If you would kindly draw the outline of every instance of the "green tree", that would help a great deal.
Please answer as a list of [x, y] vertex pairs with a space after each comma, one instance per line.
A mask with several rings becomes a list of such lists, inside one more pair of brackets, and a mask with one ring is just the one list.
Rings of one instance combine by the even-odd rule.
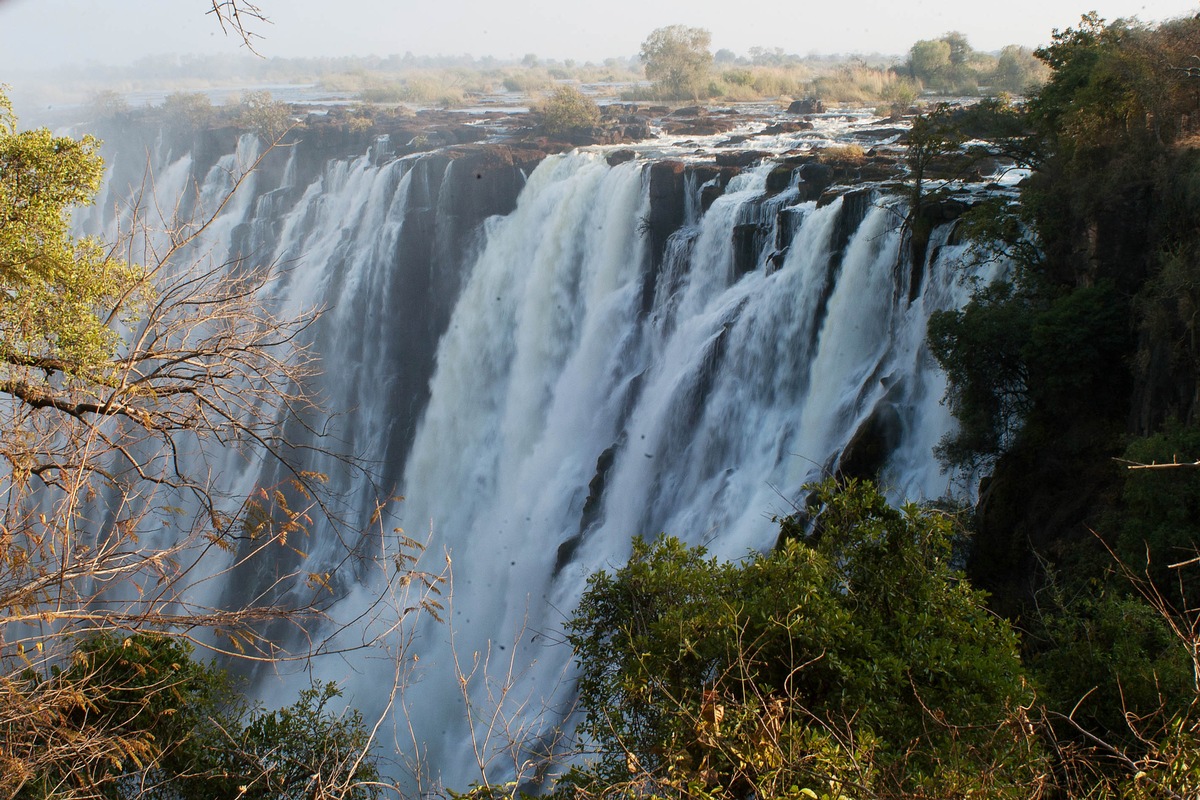
[[782, 547], [737, 564], [719, 562], [671, 538], [636, 542], [629, 563], [614, 573], [597, 572], [567, 628], [580, 665], [579, 700], [585, 717], [581, 728], [596, 748], [597, 762], [571, 777], [576, 786], [626, 786], [631, 794], [671, 789], [722, 797], [779, 796], [798, 787], [835, 796], [934, 796], [1011, 791], [1039, 779], [1040, 757], [1021, 724], [1021, 707], [1032, 699], [1024, 685], [1013, 630], [984, 609], [983, 598], [951, 568], [954, 525], [945, 514], [915, 507], [891, 508], [872, 485], [852, 482], [840, 487], [830, 482], [814, 488], [815, 532], [805, 535], [801, 520], [784, 520]]
[[710, 51], [711, 35], [708, 30], [680, 25], [673, 25], [654, 30], [642, 44], [640, 52], [646, 75], [654, 84], [662, 99], [698, 99], [706, 94], [713, 58]]
[[1008, 45], [1002, 49], [998, 58], [995, 70], [990, 79], [991, 86], [994, 92], [1007, 92], [1015, 94], [1023, 94], [1034, 89], [1046, 80], [1047, 70], [1044, 64], [1037, 59], [1030, 49], [1016, 45]]
[[553, 93], [537, 106], [537, 112], [541, 115], [542, 127], [551, 135], [559, 135], [567, 133], [576, 128], [588, 128], [593, 126], [600, 120], [600, 110], [597, 104], [574, 87], [564, 85], [556, 88]]
[[1018, 294], [1010, 283], [997, 282], [976, 293], [964, 309], [935, 314], [929, 322], [929, 339], [931, 350], [948, 377], [947, 402], [959, 423], [959, 428], [940, 444], [939, 454], [946, 462], [974, 467], [989, 462], [1010, 447], [1031, 406], [1028, 383], [1028, 367], [1024, 359], [1031, 336], [1031, 299]]
[[173, 92], [166, 97], [161, 105], [168, 124], [193, 129], [203, 129], [213, 120], [215, 113], [212, 103], [208, 96], [199, 92]]
[[113, 257], [105, 244], [94, 238], [76, 239], [69, 234], [68, 208], [90, 204], [104, 174], [96, 139], [87, 135], [78, 140], [53, 134], [46, 129], [19, 132], [9, 99], [0, 92], [0, 387], [32, 399], [39, 389], [24, 377], [28, 367], [48, 366], [73, 377], [89, 376], [104, 379], [105, 362], [114, 355], [117, 341], [113, 328], [100, 312], [123, 300], [135, 309], [145, 288], [143, 269]]
[[962, 67], [967, 65], [973, 53], [973, 49], [970, 45], [965, 34], [957, 31], [951, 31], [940, 37], [940, 41], [945, 42], [950, 48], [948, 56], [949, 63], [954, 67]]
[[951, 31], [934, 40], [920, 40], [909, 51], [907, 66], [910, 77], [918, 80], [927, 88], [938, 92], [972, 94], [977, 93], [981, 74], [991, 68], [991, 59], [973, 51], [964, 33]]
[[915, 43], [910, 49], [908, 60], [909, 75], [929, 88], [938, 89], [946, 86], [950, 78], [952, 49], [950, 43], [939, 39], [937, 40], [922, 40]]

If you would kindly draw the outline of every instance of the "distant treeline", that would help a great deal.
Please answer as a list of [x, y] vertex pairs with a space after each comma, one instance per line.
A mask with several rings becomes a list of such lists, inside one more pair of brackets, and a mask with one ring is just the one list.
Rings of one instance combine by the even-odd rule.
[[892, 112], [908, 108], [924, 92], [978, 95], [1000, 92], [1019, 93], [1045, 79], [1045, 69], [1028, 49], [1012, 45], [994, 54], [975, 51], [962, 33], [950, 32], [937, 39], [916, 42], [905, 55], [801, 55], [778, 48], [753, 47], [744, 55], [725, 49], [709, 52], [707, 30], [671, 26], [659, 31], [696, 31], [704, 43], [692, 63], [700, 71], [666, 89], [652, 75], [644, 53], [595, 61], [555, 60], [530, 53], [511, 59], [466, 54], [428, 56], [404, 55], [283, 58], [260, 58], [249, 54], [237, 56], [161, 55], [144, 57], [127, 66], [83, 65], [25, 77], [12, 90], [20, 104], [43, 108], [48, 105], [92, 103], [107, 93], [125, 94], [155, 90], [197, 91], [215, 88], [310, 84], [366, 103], [405, 103], [453, 108], [485, 95], [511, 93], [542, 98], [563, 82], [583, 85], [587, 94], [628, 99], [742, 101], [816, 97], [828, 102], [878, 105]]

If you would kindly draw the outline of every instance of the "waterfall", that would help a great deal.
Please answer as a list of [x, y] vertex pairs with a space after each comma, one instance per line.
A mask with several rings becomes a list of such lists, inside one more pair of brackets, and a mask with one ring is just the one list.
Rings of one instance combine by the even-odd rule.
[[[838, 199], [822, 207], [763, 196], [768, 166], [739, 175], [703, 215], [674, 235], [649, 314], [639, 302], [648, 258], [640, 222], [647, 214], [646, 174], [636, 162], [610, 168], [595, 154], [550, 157], [531, 177], [513, 214], [490, 222], [485, 243], [439, 347], [430, 400], [405, 469], [403, 520], [408, 528], [429, 528], [453, 560], [453, 613], [446, 626], [430, 626], [422, 633], [420, 689], [406, 711], [431, 762], [459, 783], [488, 734], [487, 686], [504, 687], [507, 702], [553, 720], [570, 703], [569, 654], [561, 644], [561, 627], [594, 570], [619, 565], [629, 554], [631, 536], [667, 532], [730, 559], [772, 546], [778, 530], [771, 516], [791, 513], [804, 485], [833, 470], [852, 436], [875, 414], [894, 421], [892, 456], [881, 474], [894, 498], [938, 498], [951, 491], [930, 450], [951, 423], [940, 401], [944, 387], [923, 342], [929, 312], [963, 303], [966, 294], [954, 271], [963, 248], [941, 248], [914, 293], [902, 246], [903, 209], [895, 198], [872, 197], [864, 214]], [[757, 253], [757, 269], [738, 275], [731, 232], [762, 208], [763, 242], [776, 242], [781, 208], [800, 216], [782, 263], [772, 268], [770, 246]], [[478, 661], [473, 730], [451, 668], [451, 647], [462, 663]], [[853, 231], [839, 253], [838, 230]]]
[[[432, 776], [459, 790], [476, 778], [480, 758], [511, 774], [502, 736], [490, 736], [494, 703], [503, 697], [508, 730], [535, 750], [549, 748], [554, 726], [570, 722], [571, 656], [561, 630], [594, 571], [623, 564], [633, 536], [669, 533], [730, 560], [773, 546], [779, 528], [771, 517], [790, 513], [803, 499], [803, 486], [840, 468], [856, 437], [867, 430], [887, 446], [877, 474], [893, 499], [938, 498], [955, 491], [930, 451], [953, 423], [941, 401], [945, 384], [923, 342], [929, 314], [967, 301], [960, 266], [967, 257], [948, 224], [934, 231], [928, 264], [908, 263], [901, 200], [866, 187], [823, 203], [801, 202], [795, 188], [768, 193], [769, 163], [734, 176], [705, 210], [698, 181], [684, 181], [679, 225], [656, 253], [654, 194], [646, 156], [611, 167], [600, 153], [579, 151], [547, 157], [526, 176], [515, 166], [515, 208], [500, 200], [464, 205], [473, 176], [456, 153], [390, 158], [383, 140], [358, 157], [307, 164], [295, 152], [274, 154], [243, 198], [222, 210], [213, 248], [286, 264], [286, 274], [263, 300], [281, 309], [326, 308], [313, 336], [324, 369], [318, 386], [331, 407], [346, 412], [332, 421], [332, 449], [373, 464], [373, 481], [343, 470], [332, 456], [306, 466], [327, 473], [347, 507], [367, 516], [381, 489], [405, 495], [392, 521], [452, 564], [444, 624], [424, 617], [405, 644], [405, 692], [391, 743], [415, 740]], [[353, 656], [315, 661], [312, 674], [337, 681], [369, 720], [381, 708], [397, 667], [386, 659]], [[188, 154], [164, 156], [160, 181], [185, 195], [186, 175], [199, 181], [201, 203], [227, 181], [231, 163]], [[374, 599], [370, 576], [341, 573], [334, 620], [360, 619]], [[313, 572], [336, 560], [338, 546], [317, 534], [308, 556]], [[284, 701], [295, 685], [264, 679], [262, 698]], [[222, 590], [233, 596], [253, 589], [231, 583]], [[236, 481], [266, 484], [270, 479], [239, 474]]]

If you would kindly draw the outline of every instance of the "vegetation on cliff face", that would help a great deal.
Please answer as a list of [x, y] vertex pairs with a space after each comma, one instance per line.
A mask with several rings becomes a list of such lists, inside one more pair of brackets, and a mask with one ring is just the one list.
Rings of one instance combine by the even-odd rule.
[[[993, 592], [992, 605], [1023, 630], [1022, 656], [1041, 695], [1055, 737], [1085, 758], [1088, 767], [1068, 773], [1074, 791], [1099, 791], [1134, 773], [1146, 773], [1129, 790], [1133, 796], [1189, 796], [1197, 792], [1196, 739], [1197, 551], [1200, 533], [1192, 468], [1129, 471], [1128, 465], [1200, 459], [1195, 287], [1200, 281], [1200, 135], [1200, 78], [1193, 67], [1200, 48], [1200, 19], [1183, 19], [1152, 28], [1088, 16], [1037, 53], [1051, 70], [1050, 80], [1012, 119], [1022, 130], [1000, 144], [1035, 171], [1022, 185], [1020, 203], [981, 206], [966, 224], [977, 237], [1015, 262], [1009, 278], [980, 290], [964, 310], [942, 315], [931, 322], [931, 346], [950, 377], [948, 400], [962, 427], [941, 446], [947, 461], [986, 469], [968, 572], [975, 583]], [[1167, 781], [1152, 791], [1145, 781]]]
[[719, 562], [670, 538], [636, 542], [630, 562], [614, 573], [597, 572], [567, 629], [580, 661], [579, 701], [584, 713], [582, 729], [596, 750], [594, 762], [569, 776], [574, 789], [621, 796], [754, 797], [865, 797], [1036, 796], [1045, 761], [1024, 714], [1034, 697], [1022, 677], [1014, 630], [985, 609], [984, 600], [951, 566], [956, 526], [950, 514], [911, 506], [896, 510], [868, 483], [816, 486], [808, 512], [815, 516], [816, 530], [805, 530], [809, 516], [783, 521], [784, 545], [738, 564]]

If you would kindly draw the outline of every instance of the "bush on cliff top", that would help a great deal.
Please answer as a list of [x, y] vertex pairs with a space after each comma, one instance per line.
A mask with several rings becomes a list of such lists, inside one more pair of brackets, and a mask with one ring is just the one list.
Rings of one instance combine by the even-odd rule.
[[577, 128], [587, 128], [595, 125], [600, 120], [600, 110], [597, 104], [574, 87], [565, 85], [559, 87], [536, 108], [541, 117], [542, 126], [549, 135], [561, 135]]

